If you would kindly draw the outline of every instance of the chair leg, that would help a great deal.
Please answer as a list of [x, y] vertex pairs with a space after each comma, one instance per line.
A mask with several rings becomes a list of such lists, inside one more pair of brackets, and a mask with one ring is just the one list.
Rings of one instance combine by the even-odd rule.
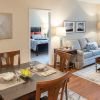
[[66, 100], [68, 100], [68, 96], [67, 89], [67, 84], [66, 82], [65, 89], [65, 94]]

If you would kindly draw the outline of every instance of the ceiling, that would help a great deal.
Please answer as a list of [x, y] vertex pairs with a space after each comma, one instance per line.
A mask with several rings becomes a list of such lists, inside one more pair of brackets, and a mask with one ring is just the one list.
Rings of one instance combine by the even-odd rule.
[[96, 4], [100, 4], [100, 0], [77, 0], [79, 1], [83, 1], [84, 2]]

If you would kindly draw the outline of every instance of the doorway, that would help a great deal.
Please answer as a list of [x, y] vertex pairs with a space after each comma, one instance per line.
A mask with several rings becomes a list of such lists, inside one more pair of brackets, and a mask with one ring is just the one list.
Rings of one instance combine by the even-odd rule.
[[41, 63], [48, 64], [49, 64], [49, 54], [50, 38], [50, 12], [49, 10], [33, 9], [29, 9], [29, 27], [30, 33], [29, 31], [30, 37], [29, 36], [30, 40], [30, 49], [31, 61], [37, 61]]

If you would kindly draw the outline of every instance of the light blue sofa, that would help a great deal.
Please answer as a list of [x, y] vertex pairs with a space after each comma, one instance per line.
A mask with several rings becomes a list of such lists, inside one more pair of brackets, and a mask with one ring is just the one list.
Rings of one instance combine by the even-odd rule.
[[[77, 54], [74, 64], [75, 62], [75, 67], [78, 69], [80, 69], [88, 65], [95, 63], [95, 59], [96, 57], [100, 57], [100, 49], [95, 41], [91, 41], [90, 39], [84, 38], [80, 38], [82, 39], [74, 40], [68, 40], [64, 39], [63, 42], [63, 46], [67, 46], [72, 48], [73, 49], [77, 49]], [[89, 43], [95, 43], [96, 47], [94, 50], [91, 50], [91, 49], [87, 51], [85, 48], [86, 48], [87, 44], [91, 44]]]

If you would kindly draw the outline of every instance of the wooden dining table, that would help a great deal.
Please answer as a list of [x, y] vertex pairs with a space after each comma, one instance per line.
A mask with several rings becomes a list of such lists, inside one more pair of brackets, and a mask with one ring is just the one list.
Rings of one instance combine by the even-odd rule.
[[[36, 91], [36, 86], [37, 82], [44, 81], [52, 80], [60, 77], [64, 75], [65, 73], [64, 72], [60, 72], [60, 71], [53, 68], [49, 66], [50, 68], [56, 70], [56, 73], [50, 74], [52, 75], [45, 76], [41, 76], [35, 73], [31, 78], [31, 79], [25, 81], [24, 79], [25, 82], [21, 84], [16, 85], [5, 89], [4, 90], [0, 90], [0, 94], [4, 99], [5, 100], [14, 100], [28, 94]], [[31, 64], [33, 63], [33, 66], [37, 66], [36, 65], [40, 64], [40, 63], [36, 61], [32, 61], [34, 62], [31, 62], [20, 64], [20, 66], [14, 66], [10, 68], [0, 68], [0, 74], [6, 72], [12, 72], [16, 70], [19, 70], [24, 68], [28, 68], [28, 67], [32, 66]]]

